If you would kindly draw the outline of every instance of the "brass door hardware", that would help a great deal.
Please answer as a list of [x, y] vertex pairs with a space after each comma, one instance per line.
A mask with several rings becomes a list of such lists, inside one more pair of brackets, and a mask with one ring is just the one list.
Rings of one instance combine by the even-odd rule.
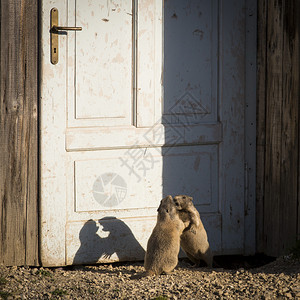
[[83, 27], [72, 27], [58, 26], [58, 9], [56, 8], [52, 8], [50, 14], [50, 34], [51, 54], [51, 63], [53, 64], [57, 64], [59, 56], [58, 55], [59, 51], [58, 50], [58, 41], [59, 31], [81, 31]]
[[71, 27], [55, 26], [56, 25], [52, 26], [51, 30], [55, 32], [57, 31], [58, 32], [59, 30], [64, 31], [81, 31], [82, 29], [82, 27]]

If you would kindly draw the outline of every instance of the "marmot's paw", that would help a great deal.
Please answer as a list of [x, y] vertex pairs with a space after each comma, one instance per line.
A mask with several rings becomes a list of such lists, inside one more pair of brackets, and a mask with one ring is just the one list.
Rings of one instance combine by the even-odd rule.
[[113, 254], [105, 253], [103, 255], [104, 260], [105, 259], [110, 259], [112, 255]]
[[190, 230], [191, 233], [196, 234], [196, 226], [191, 225]]

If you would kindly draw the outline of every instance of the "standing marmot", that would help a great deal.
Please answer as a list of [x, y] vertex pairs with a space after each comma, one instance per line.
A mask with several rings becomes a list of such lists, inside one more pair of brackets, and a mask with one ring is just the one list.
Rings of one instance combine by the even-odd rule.
[[206, 266], [212, 267], [213, 256], [210, 248], [208, 243], [207, 234], [200, 218], [199, 213], [192, 203], [193, 198], [185, 195], [176, 195], [173, 200], [178, 210], [180, 219], [185, 223], [186, 227], [181, 236], [181, 246], [184, 251], [187, 255], [190, 260], [197, 265], [199, 265], [201, 259], [208, 265]]
[[180, 248], [180, 236], [185, 228], [184, 224], [180, 219], [174, 202], [172, 196], [168, 195], [166, 198], [162, 199], [158, 211], [157, 222], [147, 243], [147, 250], [145, 256], [144, 266], [146, 270], [146, 275], [159, 275], [163, 273], [169, 274], [176, 266], [178, 262], [178, 256]]

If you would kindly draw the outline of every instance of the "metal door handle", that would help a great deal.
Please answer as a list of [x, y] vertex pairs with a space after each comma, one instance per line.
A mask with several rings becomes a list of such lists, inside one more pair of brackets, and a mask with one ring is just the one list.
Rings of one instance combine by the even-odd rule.
[[62, 31], [81, 31], [82, 29], [82, 27], [71, 27], [57, 26], [53, 25], [51, 29], [52, 31], [56, 31], [57, 32], [61, 30]]
[[51, 62], [52, 64], [56, 64], [58, 63], [59, 55], [58, 57], [59, 52], [58, 43], [59, 31], [81, 31], [83, 27], [72, 27], [58, 26], [58, 9], [56, 8], [52, 8], [50, 12], [50, 33], [51, 53]]

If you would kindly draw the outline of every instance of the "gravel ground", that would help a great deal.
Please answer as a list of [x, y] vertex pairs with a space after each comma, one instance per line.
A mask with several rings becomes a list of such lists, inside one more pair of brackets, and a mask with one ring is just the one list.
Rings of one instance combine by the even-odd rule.
[[239, 261], [226, 263], [227, 257], [218, 262], [224, 268], [193, 268], [186, 259], [181, 260], [172, 275], [164, 275], [153, 277], [143, 277], [139, 279], [130, 278], [144, 271], [142, 262], [120, 263], [89, 266], [77, 266], [62, 268], [46, 268], [8, 267], [0, 266], [0, 296], [4, 299], [55, 299], [59, 298], [68, 299], [186, 299], [300, 299], [300, 261], [287, 257], [282, 257], [261, 267], [254, 267], [246, 261]]

